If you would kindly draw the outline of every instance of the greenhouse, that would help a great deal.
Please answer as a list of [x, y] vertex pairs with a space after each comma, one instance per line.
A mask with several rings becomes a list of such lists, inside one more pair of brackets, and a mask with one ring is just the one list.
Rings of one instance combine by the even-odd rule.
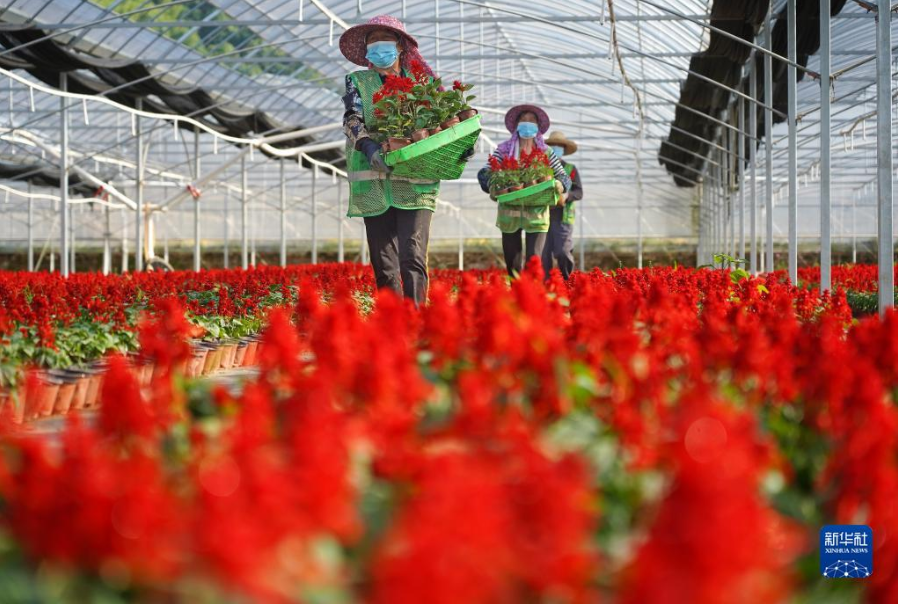
[[7, 0], [0, 8], [0, 602], [617, 603], [898, 602], [898, 363], [893, 204], [898, 7], [887, 0], [533, 0]]

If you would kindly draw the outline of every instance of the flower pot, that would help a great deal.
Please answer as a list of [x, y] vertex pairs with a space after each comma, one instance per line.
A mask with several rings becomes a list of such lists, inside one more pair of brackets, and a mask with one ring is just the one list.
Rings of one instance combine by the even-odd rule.
[[529, 181], [528, 186], [534, 186], [538, 184], [539, 184], [540, 181], [536, 179], [532, 179], [534, 180]]
[[234, 358], [236, 354], [236, 343], [230, 342], [222, 346], [222, 356], [220, 364], [220, 369], [229, 369], [233, 367], [234, 362]]
[[464, 121], [472, 118], [478, 114], [478, 110], [471, 108], [473, 109], [468, 109], [460, 111], [457, 115], [460, 121]]
[[208, 342], [205, 347], [207, 351], [203, 367], [201, 368], [200, 375], [204, 375], [208, 374], [217, 368], [221, 357], [220, 348], [216, 345]]
[[429, 129], [428, 131], [430, 136], [437, 134], [443, 130], [438, 125], [437, 127]]
[[235, 367], [243, 367], [248, 345], [246, 341], [242, 340], [237, 343], [233, 365]]
[[394, 151], [405, 147], [411, 144], [411, 140], [406, 138], [400, 138], [390, 137], [388, 140], [388, 151]]
[[540, 182], [546, 182], [552, 180], [554, 177], [550, 175], [545, 175], [547, 176], [543, 176], [539, 181]]
[[414, 142], [418, 142], [425, 139], [430, 135], [427, 129], [421, 129], [415, 131], [411, 133], [411, 140]]
[[254, 366], [258, 363], [258, 352], [260, 344], [257, 340], [252, 340], [248, 343], [246, 355], [244, 359], [244, 365], [249, 367]]
[[38, 391], [35, 403], [31, 409], [30, 414], [26, 413], [26, 419], [33, 419], [39, 417], [49, 417], [52, 413], [59, 393], [61, 382], [48, 375], [41, 377], [41, 386]]
[[88, 384], [87, 393], [84, 404], [84, 408], [93, 408], [97, 406], [99, 402], [103, 379], [102, 373], [98, 371], [91, 374], [88, 379]]
[[72, 401], [71, 409], [83, 409], [86, 403], [90, 382], [90, 376], [86, 374], [82, 374], [77, 378], [76, 385], [75, 394]]
[[448, 129], [459, 124], [461, 120], [460, 120], [458, 116], [453, 116], [440, 124], [440, 126], [443, 130]]
[[188, 363], [187, 377], [192, 378], [196, 378], [201, 375], [208, 355], [209, 350], [206, 348], [197, 348]]
[[504, 195], [510, 192], [512, 190], [511, 189], [506, 187], [497, 191], [496, 194], [498, 196]]
[[509, 188], [509, 192], [513, 192], [521, 190], [525, 187], [521, 184], [516, 184], [518, 185], [514, 185]]
[[74, 398], [77, 385], [75, 381], [64, 381], [60, 386], [52, 414], [59, 415], [64, 415], [68, 413]]

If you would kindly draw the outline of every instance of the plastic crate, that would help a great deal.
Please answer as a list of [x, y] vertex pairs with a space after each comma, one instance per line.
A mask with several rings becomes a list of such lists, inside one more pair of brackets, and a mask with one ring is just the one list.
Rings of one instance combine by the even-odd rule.
[[555, 188], [555, 183], [554, 178], [550, 180], [515, 191], [500, 195], [497, 198], [498, 203], [505, 205], [512, 206], [536, 207], [541, 206], [554, 206], [557, 202], [558, 197]]
[[455, 180], [461, 177], [466, 165], [461, 156], [475, 145], [481, 132], [480, 122], [481, 116], [477, 115], [452, 127], [420, 141], [386, 154], [384, 159], [387, 165], [393, 167], [392, 175], [423, 180]]

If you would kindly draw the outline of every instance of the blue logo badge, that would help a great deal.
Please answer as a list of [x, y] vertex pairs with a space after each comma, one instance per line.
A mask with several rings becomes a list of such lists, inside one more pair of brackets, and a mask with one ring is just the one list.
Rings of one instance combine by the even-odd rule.
[[873, 538], [872, 529], [865, 525], [827, 525], [820, 530], [820, 571], [825, 578], [848, 578], [863, 579], [873, 574]]

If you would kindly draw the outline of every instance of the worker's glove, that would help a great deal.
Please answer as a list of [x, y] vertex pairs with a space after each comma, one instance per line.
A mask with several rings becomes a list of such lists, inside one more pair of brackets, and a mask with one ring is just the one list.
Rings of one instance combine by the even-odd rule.
[[374, 141], [369, 138], [365, 138], [361, 143], [361, 151], [365, 154], [372, 169], [379, 172], [390, 173], [393, 169], [387, 165], [382, 155], [380, 146]]

